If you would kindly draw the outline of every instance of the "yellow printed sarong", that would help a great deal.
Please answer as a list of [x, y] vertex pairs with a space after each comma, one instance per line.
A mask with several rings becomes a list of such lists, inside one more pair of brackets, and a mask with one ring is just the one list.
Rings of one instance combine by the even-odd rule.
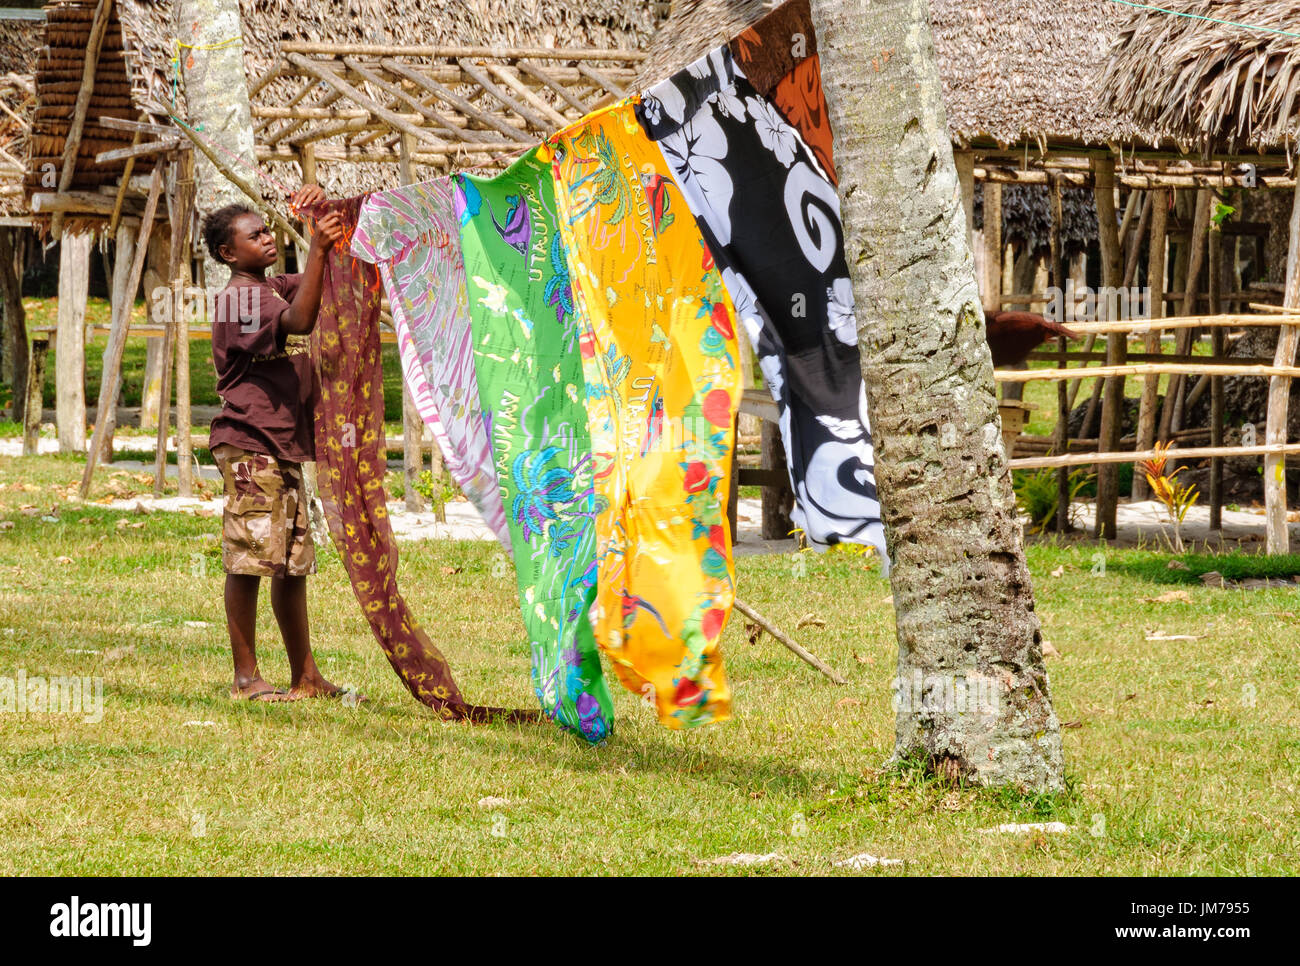
[[630, 100], [588, 116], [551, 138], [559, 220], [583, 331], [581, 344], [599, 511], [597, 522], [598, 594], [591, 615], [596, 637], [625, 686], [654, 705], [662, 725], [681, 728], [729, 718], [730, 698], [718, 643], [734, 600], [734, 572], [727, 514], [735, 425], [741, 382], [733, 309], [718, 271], [658, 147], [643, 135]]

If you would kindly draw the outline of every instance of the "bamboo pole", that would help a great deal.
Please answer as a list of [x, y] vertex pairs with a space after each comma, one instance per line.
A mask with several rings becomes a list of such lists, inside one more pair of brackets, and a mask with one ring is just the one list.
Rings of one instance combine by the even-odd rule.
[[[1138, 174], [1116, 175], [1115, 182], [1122, 187], [1134, 190], [1187, 189], [1247, 187], [1245, 176], [1235, 175], [1193, 173], [1185, 174]], [[1042, 170], [1026, 170], [985, 164], [974, 168], [975, 179], [988, 183], [1031, 185], [1044, 185], [1049, 183], [1049, 172]], [[1283, 175], [1257, 175], [1254, 187], [1264, 189], [1294, 188], [1297, 179]], [[1066, 184], [1075, 187], [1091, 187], [1095, 185], [1095, 177], [1080, 171], [1050, 172], [1059, 175]]]
[[985, 185], [983, 197], [984, 276], [983, 303], [986, 314], [999, 310], [1003, 273], [1001, 185]]
[[1010, 461], [1010, 468], [1017, 469], [1051, 468], [1099, 463], [1115, 464], [1128, 462], [1134, 463], [1176, 453], [1181, 460], [1215, 457], [1240, 458], [1264, 455], [1266, 459], [1279, 459], [1286, 454], [1300, 452], [1300, 442], [1250, 446], [1197, 447], [1172, 449], [1168, 451], [1146, 450], [1126, 452], [1087, 452], [1048, 456], [1019, 458]]
[[[1165, 311], [1166, 234], [1169, 194], [1167, 189], [1159, 189], [1151, 195], [1151, 239], [1148, 250], [1147, 283], [1151, 293], [1148, 311], [1153, 319], [1163, 318]], [[1140, 399], [1137, 438], [1139, 448], [1148, 449], [1154, 444], [1159, 400], [1159, 376], [1147, 376], [1144, 380]], [[1161, 349], [1161, 331], [1154, 329], [1147, 329], [1143, 346], [1147, 355], [1155, 354]], [[1139, 502], [1149, 496], [1149, 485], [1144, 476], [1134, 473], [1132, 499]]]
[[[1194, 312], [1197, 303], [1201, 271], [1206, 261], [1212, 194], [1208, 189], [1202, 189], [1197, 192], [1191, 252], [1182, 306], [1184, 312]], [[1186, 381], [1181, 376], [1171, 379], [1161, 418], [1162, 439], [1168, 438], [1169, 432], [1182, 428], [1187, 388]], [[1176, 341], [1176, 352], [1186, 353], [1191, 351], [1191, 347], [1198, 337], [1197, 328], [1190, 328], [1179, 332]]]
[[[1093, 160], [1094, 194], [1099, 230], [1103, 286], [1111, 290], [1118, 289], [1122, 282], [1122, 252], [1115, 206], [1114, 161], [1108, 157]], [[1124, 407], [1124, 378], [1127, 373], [1125, 362], [1127, 342], [1123, 335], [1112, 333], [1107, 336], [1107, 369], [1113, 371], [1104, 386], [1100, 437], [1102, 449], [1117, 449], [1122, 430]], [[1116, 516], [1119, 493], [1117, 469], [1109, 464], [1098, 467], [1097, 480], [1096, 513], [1094, 535], [1103, 539], [1112, 539], [1117, 535]], [[1091, 370], [1097, 375], [1102, 370]]]
[[484, 125], [520, 143], [532, 144], [535, 139], [489, 113], [482, 112], [470, 102], [436, 81], [423, 75], [406, 65], [388, 58], [381, 61], [381, 67], [408, 80], [451, 105], [471, 119], [476, 120]]
[[734, 608], [751, 620], [759, 624], [779, 642], [805, 662], [816, 669], [838, 686], [847, 683], [846, 679], [814, 654], [793, 640], [771, 621], [757, 612], [754, 608], [738, 599], [734, 603]]
[[[1049, 276], [1051, 285], [1063, 291], [1061, 230], [1063, 221], [1062, 196], [1060, 182], [1054, 179], [1051, 186], [1051, 219], [1049, 235]], [[1065, 452], [1069, 434], [1069, 416], [1070, 412], [1069, 383], [1061, 380], [1057, 385], [1057, 420], [1054, 434], [1058, 452]], [[1070, 492], [1069, 469], [1061, 468], [1057, 473], [1056, 531], [1063, 534], [1070, 530]], [[1064, 367], [1064, 357], [1068, 350], [1068, 339], [1061, 337], [1057, 339], [1059, 364]]]
[[[190, 343], [186, 313], [182, 312], [175, 322], [177, 333], [187, 337], [177, 339], [175, 344], [176, 424], [176, 438], [178, 477], [178, 495], [189, 498], [193, 493], [191, 425], [192, 420], [190, 370]], [[175, 206], [173, 214], [171, 259], [175, 267], [175, 275], [184, 291], [190, 281], [192, 247], [191, 242], [192, 209], [195, 192], [193, 150], [186, 150], [176, 163]]]
[[[1208, 264], [1209, 268], [1208, 309], [1214, 315], [1222, 309], [1220, 298], [1222, 275], [1222, 232], [1213, 227], [1208, 242]], [[1210, 441], [1213, 447], [1222, 447], [1226, 400], [1222, 377], [1212, 377], [1210, 382], [1211, 390]], [[1223, 462], [1221, 458], [1212, 458], [1210, 470], [1210, 503], [1209, 526], [1210, 530], [1222, 530], [1223, 479]], [[1211, 352], [1214, 357], [1222, 357], [1226, 351], [1226, 331], [1221, 327], [1216, 327], [1211, 330]], [[1189, 399], [1188, 407], [1194, 404], [1195, 399]]]
[[639, 64], [647, 55], [642, 51], [608, 48], [599, 49], [489, 46], [359, 44], [289, 41], [279, 45], [284, 53], [323, 55], [334, 57], [353, 56], [430, 58], [434, 59], [487, 58], [512, 60], [520, 58], [584, 62], [591, 61], [622, 61]]
[[297, 244], [305, 249], [309, 246], [303, 237], [284, 216], [262, 198], [259, 192], [245, 179], [232, 169], [183, 122], [178, 121], [177, 126], [208, 159], [224, 177], [241, 190], [252, 202], [255, 208], [261, 210]]
[[[1270, 554], [1286, 554], [1289, 549], [1289, 536], [1286, 518], [1286, 492], [1285, 461], [1278, 454], [1265, 457], [1264, 476], [1266, 527], [1266, 552]], [[1288, 372], [1270, 380], [1268, 400], [1266, 438], [1266, 444], [1285, 443], [1288, 433], [1288, 406], [1291, 386], [1290, 376], [1295, 373]], [[1298, 182], [1294, 197], [1289, 233], [1286, 277], [1283, 304], [1289, 308], [1300, 309], [1300, 182]], [[1276, 367], [1289, 369], [1295, 362], [1300, 333], [1295, 326], [1284, 326], [1280, 331], [1275, 357]]]
[[1146, 375], [1201, 374], [1233, 376], [1290, 377], [1300, 376], [1300, 368], [1292, 366], [1266, 365], [1204, 365], [1148, 363], [1131, 365], [1104, 366], [1091, 368], [1065, 369], [999, 370], [994, 373], [995, 382], [1002, 382], [1121, 377], [1125, 376]]
[[1222, 315], [1182, 316], [1156, 320], [1136, 320], [1116, 322], [1081, 323], [1069, 322], [1069, 328], [1077, 333], [1098, 332], [1131, 333], [1144, 334], [1154, 330], [1194, 328], [1218, 326], [1233, 328], [1292, 326], [1300, 325], [1300, 314], [1290, 314], [1286, 317], [1255, 315]]
[[395, 85], [390, 83], [352, 58], [344, 58], [344, 62], [358, 75], [380, 90], [410, 105], [417, 115], [443, 129], [455, 139], [467, 138], [472, 141], [480, 140], [471, 130], [459, 128], [441, 113], [422, 103], [417, 98]]

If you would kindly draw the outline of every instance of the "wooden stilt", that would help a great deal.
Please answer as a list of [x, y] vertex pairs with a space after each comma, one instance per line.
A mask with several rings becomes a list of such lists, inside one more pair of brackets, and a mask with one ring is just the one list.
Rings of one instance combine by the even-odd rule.
[[38, 453], [39, 432], [43, 410], [43, 389], [46, 363], [49, 347], [49, 338], [37, 337], [32, 339], [27, 375], [26, 397], [24, 405], [24, 420], [23, 455], [34, 455]]
[[[1049, 261], [1050, 285], [1063, 291], [1061, 230], [1063, 218], [1061, 187], [1059, 181], [1054, 179], [1049, 189], [1051, 193], [1051, 221], [1049, 233]], [[1068, 425], [1070, 408], [1068, 381], [1057, 382], [1057, 419], [1054, 442], [1057, 453], [1066, 452], [1069, 433]], [[1057, 491], [1056, 528], [1058, 533], [1066, 533], [1070, 528], [1070, 496], [1069, 469], [1064, 467], [1057, 470]], [[1058, 343], [1059, 355], [1063, 357], [1068, 348], [1067, 339], [1059, 338]], [[1060, 365], [1065, 366], [1063, 358]], [[1008, 459], [1014, 454], [1008, 453]]]
[[[1147, 279], [1150, 295], [1149, 311], [1153, 320], [1164, 318], [1166, 255], [1166, 233], [1169, 198], [1168, 189], [1158, 189], [1151, 193], [1152, 214], [1150, 222], [1151, 240], [1149, 245]], [[1159, 375], [1151, 375], [1144, 379], [1139, 411], [1139, 418], [1136, 436], [1138, 449], [1150, 449], [1154, 443], [1159, 399]], [[1132, 498], [1135, 502], [1149, 498], [1149, 486], [1143, 474], [1134, 473]], [[1144, 350], [1148, 354], [1159, 353], [1161, 346], [1161, 331], [1153, 328], [1145, 336]]]
[[[191, 436], [190, 344], [188, 312], [182, 312], [177, 321], [176, 362], [176, 435], [178, 478], [178, 494], [183, 497], [193, 496], [193, 458]], [[172, 261], [175, 267], [175, 275], [183, 289], [188, 288], [191, 278], [192, 239], [191, 234], [192, 209], [195, 192], [193, 151], [183, 151], [176, 163], [177, 173], [175, 188], [176, 201], [172, 234]]]
[[[114, 420], [109, 413], [115, 405], [117, 383], [120, 373], [130, 322], [130, 313], [134, 295], [139, 284], [147, 251], [147, 240], [155, 219], [162, 186], [162, 165], [158, 164], [152, 174], [146, 207], [135, 249], [121, 287], [114, 285], [114, 308], [109, 339], [105, 350], [96, 424], [78, 494], [82, 500], [87, 499], [95, 467], [111, 444]], [[123, 252], [118, 252], [119, 264], [123, 259]], [[121, 226], [118, 234], [126, 230], [126, 226]]]
[[[1208, 248], [1209, 281], [1208, 286], [1208, 311], [1213, 315], [1221, 310], [1221, 291], [1223, 244], [1223, 237], [1221, 231], [1213, 230], [1209, 233]], [[1221, 447], [1223, 443], [1226, 400], [1222, 376], [1214, 376], [1210, 382], [1211, 390], [1210, 447]], [[1212, 530], [1221, 530], [1222, 524], [1223, 490], [1223, 459], [1216, 457], [1211, 460], [1209, 496], [1210, 506], [1208, 527]], [[1216, 358], [1222, 357], [1226, 351], [1226, 332], [1223, 327], [1215, 326], [1210, 329], [1212, 354]]]
[[[1289, 552], [1289, 536], [1286, 518], [1286, 494], [1285, 455], [1279, 453], [1264, 456], [1264, 475], [1266, 530], [1266, 551], [1270, 554], [1284, 554]], [[1290, 377], [1275, 377], [1270, 380], [1267, 415], [1266, 445], [1283, 444], [1287, 441], [1288, 408], [1291, 384]], [[1298, 180], [1290, 223], [1286, 277], [1283, 306], [1300, 310], [1300, 182]], [[1300, 341], [1300, 326], [1281, 326], [1274, 362], [1276, 366], [1292, 366], [1296, 360], [1297, 345]]]
[[56, 419], [60, 453], [83, 453], [86, 445], [85, 368], [85, 315], [87, 306], [91, 236], [88, 232], [64, 235], [60, 243], [59, 294], [55, 348], [56, 392]]
[[[1094, 193], [1098, 221], [1102, 263], [1102, 282], [1104, 287], [1112, 292], [1118, 289], [1122, 281], [1122, 258], [1114, 198], [1114, 161], [1110, 158], [1093, 159]], [[1094, 536], [1103, 539], [1113, 539], [1116, 535], [1116, 516], [1118, 500], [1118, 470], [1114, 465], [1100, 464], [1097, 471], [1097, 491]], [[1100, 448], [1106, 451], [1118, 449], [1124, 410], [1124, 376], [1116, 375], [1106, 381], [1103, 396]], [[1120, 334], [1109, 334], [1107, 340], [1107, 366], [1123, 368], [1127, 351], [1126, 338]], [[1109, 305], [1111, 299], [1099, 299]]]

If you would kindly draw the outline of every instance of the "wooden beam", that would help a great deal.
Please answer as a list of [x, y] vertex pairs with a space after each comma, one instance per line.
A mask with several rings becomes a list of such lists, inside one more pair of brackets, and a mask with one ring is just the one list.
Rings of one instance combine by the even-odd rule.
[[1281, 460], [1285, 454], [1300, 452], [1300, 443], [1242, 447], [1235, 446], [1175, 448], [1167, 452], [1152, 450], [1120, 452], [1086, 452], [1052, 456], [1021, 458], [1010, 460], [1010, 469], [1026, 469], [1097, 464], [1134, 463], [1162, 456], [1176, 454], [1180, 460], [1211, 458], [1215, 457], [1238, 458], [1264, 455], [1266, 462], [1271, 459]]
[[[1112, 158], [1098, 158], [1093, 160], [1094, 198], [1098, 223], [1103, 285], [1110, 289], [1118, 289], [1122, 281], [1122, 254], [1115, 203], [1114, 162]], [[1123, 335], [1115, 333], [1107, 337], [1108, 369], [1113, 371], [1103, 390], [1100, 438], [1102, 450], [1116, 450], [1121, 433], [1124, 408], [1123, 380], [1128, 371], [1125, 362], [1127, 342]], [[1098, 466], [1094, 536], [1101, 539], [1114, 539], [1117, 534], [1116, 517], [1118, 498], [1118, 475], [1115, 466]]]
[[628, 95], [628, 91], [614, 80], [607, 74], [596, 70], [585, 63], [579, 62], [576, 69], [584, 76], [617, 97], [624, 97]]
[[585, 102], [571, 93], [558, 78], [538, 65], [522, 59], [516, 66], [523, 73], [532, 77], [555, 93], [581, 113], [586, 113], [589, 108]]
[[[1289, 533], [1287, 527], [1285, 461], [1278, 455], [1269, 455], [1264, 460], [1264, 484], [1266, 527], [1266, 553], [1283, 554], [1289, 552]], [[1283, 305], [1300, 311], [1300, 181], [1293, 196], [1293, 207], [1289, 227], [1288, 251]], [[1288, 408], [1291, 385], [1289, 376], [1270, 379], [1267, 410], [1266, 445], [1286, 443], [1288, 432]], [[1277, 367], [1288, 367], [1294, 365], [1300, 337], [1300, 328], [1285, 325], [1280, 331], [1274, 360]]]
[[403, 120], [394, 112], [389, 110], [347, 82], [337, 74], [317, 61], [313, 61], [299, 54], [288, 54], [289, 61], [317, 77], [343, 96], [365, 108], [391, 125], [394, 129], [411, 135], [417, 139], [436, 147], [443, 147], [444, 141], [429, 130], [416, 127]]
[[488, 70], [509, 87], [533, 108], [538, 111], [559, 129], [567, 126], [572, 121], [543, 100], [526, 86], [512, 70], [499, 64], [487, 64]]
[[1300, 368], [1275, 364], [1271, 365], [1238, 365], [1151, 363], [1128, 365], [1111, 365], [1088, 368], [1066, 369], [996, 370], [993, 375], [996, 382], [1021, 382], [1068, 379], [1107, 378], [1149, 374], [1164, 375], [1178, 374], [1270, 377], [1275, 376], [1300, 377]]
[[332, 57], [356, 56], [389, 57], [398, 56], [415, 58], [454, 59], [468, 57], [512, 60], [521, 58], [586, 62], [591, 61], [605, 61], [639, 63], [647, 56], [645, 52], [625, 49], [608, 49], [485, 46], [398, 45], [384, 44], [351, 44], [290, 41], [281, 43], [280, 49], [286, 53], [324, 55]]
[[134, 144], [128, 147], [106, 151], [96, 154], [95, 163], [106, 163], [123, 160], [132, 160], [138, 157], [154, 155], [169, 155], [180, 149], [181, 141], [177, 138], [170, 138], [164, 141], [150, 142], [143, 144]]
[[216, 169], [247, 196], [256, 208], [265, 212], [269, 218], [298, 244], [306, 248], [307, 244], [301, 235], [283, 215], [271, 205], [262, 199], [261, 195], [249, 182], [236, 172], [183, 123], [177, 126], [213, 164]]
[[480, 70], [465, 59], [458, 59], [456, 64], [485, 92], [493, 96], [502, 104], [512, 110], [539, 131], [549, 133], [552, 127], [551, 122], [543, 116], [536, 113], [529, 107], [517, 100], [491, 80], [485, 71]]
[[391, 96], [406, 102], [422, 117], [449, 133], [453, 139], [481, 140], [480, 138], [459, 129], [440, 113], [425, 105], [421, 101], [398, 86], [390, 83], [352, 58], [344, 58], [344, 63], [352, 70], [368, 82]]
[[[58, 189], [60, 193], [68, 191], [71, 186], [83, 133], [87, 110], [93, 93], [96, 70], [112, 8], [113, 0], [98, 0], [83, 62], [82, 78], [75, 103], [70, 126], [64, 145]], [[60, 238], [62, 229], [62, 212], [56, 212], [52, 220], [51, 233], [55, 239]]]
[[[39, 192], [32, 195], [31, 206], [33, 213], [61, 213], [111, 216], [115, 207], [115, 198], [97, 192], [81, 191], [67, 191], [60, 193]], [[134, 202], [129, 202], [127, 210], [134, 214], [139, 214], [139, 209]]]
[[138, 290], [162, 188], [162, 165], [156, 165], [152, 174], [143, 218], [125, 283], [119, 290], [115, 285], [114, 298], [123, 302], [113, 316], [109, 338], [105, 351], [95, 427], [79, 490], [80, 499], [87, 499], [97, 462], [105, 458], [105, 446], [111, 447], [111, 429], [115, 420], [105, 417], [116, 404], [117, 385], [126, 344], [134, 293]]
[[517, 142], [531, 144], [536, 140], [493, 115], [482, 111], [467, 99], [456, 94], [438, 82], [422, 75], [408, 66], [390, 58], [386, 58], [380, 62], [385, 69], [408, 80], [459, 110], [468, 118], [477, 121]]

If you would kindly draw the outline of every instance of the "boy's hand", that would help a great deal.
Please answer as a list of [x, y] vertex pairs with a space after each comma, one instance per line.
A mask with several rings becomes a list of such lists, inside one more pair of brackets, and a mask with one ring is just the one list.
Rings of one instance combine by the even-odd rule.
[[331, 211], [315, 221], [312, 242], [313, 246], [318, 246], [324, 251], [328, 251], [338, 241], [343, 237], [344, 231], [343, 223], [341, 214], [336, 211]]
[[320, 186], [313, 184], [305, 184], [291, 198], [289, 204], [295, 212], [303, 208], [319, 204], [327, 200], [325, 193]]

